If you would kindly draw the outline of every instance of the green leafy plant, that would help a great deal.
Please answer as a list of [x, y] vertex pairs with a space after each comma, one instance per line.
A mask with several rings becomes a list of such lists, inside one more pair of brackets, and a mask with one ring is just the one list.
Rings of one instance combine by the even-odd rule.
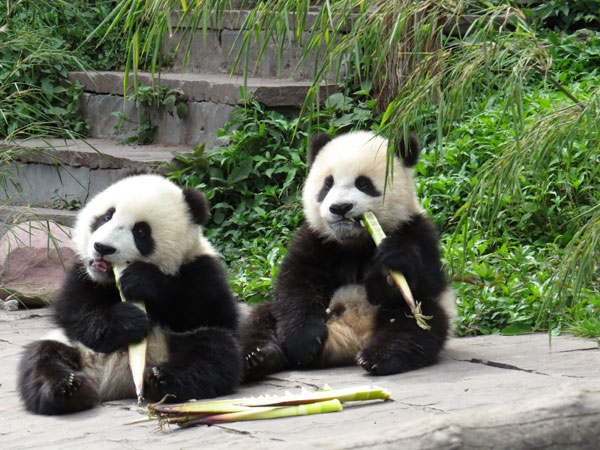
[[586, 27], [591, 27], [600, 30], [600, 0], [546, 0], [544, 1], [538, 1], [528, 2], [524, 5], [532, 9], [533, 14], [541, 20], [546, 26], [557, 29], [568, 31]]
[[119, 119], [115, 127], [118, 131], [122, 130], [127, 123], [135, 125], [132, 130], [134, 134], [126, 138], [122, 139], [121, 143], [146, 145], [154, 142], [157, 126], [152, 123], [151, 115], [165, 111], [172, 116], [176, 113], [180, 119], [185, 119], [189, 113], [188, 99], [183, 90], [176, 88], [173, 89], [163, 85], [157, 87], [147, 86], [138, 86], [138, 88], [127, 96], [129, 100], [134, 101], [136, 106], [138, 119], [136, 123], [129, 117], [121, 111], [117, 111], [110, 113]]

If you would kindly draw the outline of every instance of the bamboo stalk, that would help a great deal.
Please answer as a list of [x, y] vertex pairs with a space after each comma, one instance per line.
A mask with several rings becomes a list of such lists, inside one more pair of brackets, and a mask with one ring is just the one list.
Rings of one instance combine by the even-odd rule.
[[249, 408], [259, 407], [290, 406], [331, 400], [336, 399], [342, 402], [371, 400], [380, 399], [387, 400], [391, 394], [383, 388], [367, 386], [350, 387], [336, 390], [328, 389], [298, 394], [290, 394], [282, 396], [263, 396], [256, 398], [243, 398], [213, 401], [202, 401], [173, 404], [166, 404], [162, 403], [150, 405], [149, 409], [155, 412], [174, 415], [197, 414], [209, 414], [239, 412], [245, 411]]
[[214, 415], [191, 420], [183, 423], [183, 425], [210, 424], [227, 423], [240, 421], [261, 420], [304, 415], [320, 414], [341, 411], [343, 407], [340, 401], [336, 399], [331, 400], [288, 406], [262, 407], [251, 407], [244, 411]]
[[[143, 380], [146, 363], [146, 354], [147, 340], [145, 339], [138, 343], [130, 344], [128, 348], [129, 360], [130, 367], [135, 387], [138, 405], [141, 405], [143, 398]], [[126, 266], [122, 265], [114, 265], [113, 270], [116, 284], [120, 297], [123, 302], [126, 300], [122, 292], [119, 280], [120, 279], [120, 275]], [[145, 306], [143, 302], [139, 303], [133, 303], [137, 306], [145, 312], [146, 312]]]
[[297, 395], [288, 394], [281, 396], [263, 396], [255, 398], [242, 398], [212, 401], [202, 401], [174, 404], [156, 403], [148, 407], [150, 416], [157, 419], [163, 424], [177, 424], [181, 426], [188, 426], [200, 424], [210, 424], [252, 420], [258, 420], [312, 414], [334, 412], [342, 410], [342, 402], [373, 400], [379, 399], [386, 400], [390, 398], [390, 393], [380, 387], [362, 386], [334, 390], [328, 389], [312, 392], [303, 392]]
[[[430, 320], [432, 316], [423, 315], [420, 302], [414, 300], [412, 293], [404, 275], [397, 271], [390, 271], [389, 272], [391, 276], [406, 302], [410, 308], [411, 312], [419, 327], [425, 330], [429, 330], [431, 327], [427, 324], [426, 320]], [[363, 214], [363, 222], [377, 247], [382, 242], [386, 235], [373, 212], [369, 211]]]

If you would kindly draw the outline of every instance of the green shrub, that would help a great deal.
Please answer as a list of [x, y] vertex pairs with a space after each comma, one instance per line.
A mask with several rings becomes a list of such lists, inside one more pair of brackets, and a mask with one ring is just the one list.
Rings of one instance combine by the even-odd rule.
[[117, 1], [91, 2], [76, 0], [72, 2], [56, 1], [26, 1], [6, 2], [0, 6], [0, 108], [0, 136], [6, 138], [24, 137], [32, 135], [41, 136], [83, 134], [88, 126], [78, 113], [81, 87], [72, 85], [67, 78], [67, 71], [89, 67], [100, 70], [117, 68], [125, 45], [117, 34], [100, 44], [98, 40], [84, 41]]

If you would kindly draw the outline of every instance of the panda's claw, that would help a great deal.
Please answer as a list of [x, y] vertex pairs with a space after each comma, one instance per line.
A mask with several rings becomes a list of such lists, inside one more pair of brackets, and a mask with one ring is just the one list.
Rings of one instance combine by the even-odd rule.
[[66, 399], [70, 398], [79, 390], [83, 383], [82, 379], [75, 374], [76, 373], [71, 372], [64, 378], [55, 385], [55, 389], [56, 395]]
[[264, 362], [264, 356], [260, 347], [257, 347], [252, 351], [245, 355], [246, 365], [250, 370], [255, 368]]

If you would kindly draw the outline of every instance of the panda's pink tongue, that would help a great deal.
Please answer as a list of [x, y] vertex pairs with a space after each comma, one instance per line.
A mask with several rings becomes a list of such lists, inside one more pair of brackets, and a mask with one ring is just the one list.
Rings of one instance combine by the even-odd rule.
[[101, 259], [94, 259], [92, 263], [92, 266], [98, 270], [104, 272], [111, 270], [112, 266], [113, 265], [109, 262], [105, 260]]

